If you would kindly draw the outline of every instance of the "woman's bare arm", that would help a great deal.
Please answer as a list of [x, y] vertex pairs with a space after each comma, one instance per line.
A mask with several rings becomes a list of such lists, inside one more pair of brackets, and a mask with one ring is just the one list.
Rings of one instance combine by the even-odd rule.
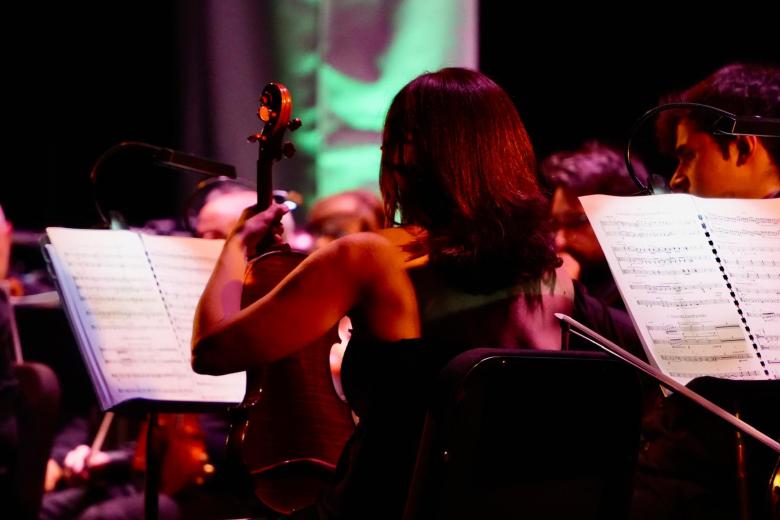
[[240, 309], [241, 278], [246, 264], [240, 234], [229, 238], [197, 310], [193, 340], [192, 364], [195, 371], [200, 373], [219, 374], [240, 371], [290, 355], [323, 334], [353, 308], [359, 310], [371, 335], [388, 341], [419, 336], [419, 322], [414, 292], [397, 249], [383, 238], [370, 233], [361, 233], [339, 239], [307, 258], [276, 287], [264, 297], [244, 309]]

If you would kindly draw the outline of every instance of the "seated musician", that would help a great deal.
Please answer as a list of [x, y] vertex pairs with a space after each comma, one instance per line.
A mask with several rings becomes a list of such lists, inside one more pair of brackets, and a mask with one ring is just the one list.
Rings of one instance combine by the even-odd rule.
[[[684, 401], [673, 396], [660, 402], [657, 408], [645, 417], [643, 428], [646, 437], [639, 461], [633, 519], [716, 519], [738, 518], [740, 505], [735, 483], [737, 471], [734, 430]], [[780, 198], [780, 137], [713, 135], [713, 124], [718, 116], [709, 110], [692, 109], [663, 112], [657, 128], [662, 145], [677, 157], [678, 163], [670, 182], [671, 190], [705, 197], [734, 198]], [[740, 116], [760, 116], [766, 118], [780, 118], [780, 68], [733, 64], [724, 67], [682, 93], [668, 97], [664, 102], [691, 102], [707, 104]], [[767, 424], [775, 430], [765, 432], [773, 436], [780, 433], [779, 415], [768, 406]], [[754, 475], [755, 495], [765, 496], [768, 475]], [[752, 503], [755, 509], [766, 505]]]
[[[625, 309], [624, 305], [600, 245], [577, 197], [596, 194], [627, 196], [637, 193], [637, 187], [629, 175], [620, 150], [598, 141], [588, 141], [575, 151], [559, 151], [550, 155], [540, 163], [540, 172], [544, 181], [553, 190], [550, 211], [555, 229], [555, 245], [570, 275], [585, 285], [589, 293], [613, 307]], [[637, 162], [635, 169], [639, 179], [646, 183], [648, 176], [643, 166]]]
[[240, 371], [289, 356], [331, 328], [346, 313], [353, 319], [353, 336], [344, 358], [342, 377], [346, 398], [361, 420], [343, 454], [333, 489], [309, 512], [323, 518], [401, 518], [425, 411], [425, 393], [440, 368], [458, 352], [475, 347], [561, 349], [561, 333], [553, 312], [570, 313], [615, 338], [605, 308], [587, 299], [562, 269], [554, 247], [545, 200], [536, 182], [534, 152], [524, 127], [507, 93], [479, 72], [452, 67], [415, 78], [395, 96], [384, 126], [380, 182], [387, 220], [400, 216], [400, 226], [384, 234], [358, 233], [342, 237], [317, 250], [264, 297], [241, 310], [241, 284], [248, 254], [271, 233], [279, 242], [280, 220], [287, 210], [279, 204], [240, 222], [229, 236], [196, 312], [191, 363], [198, 373], [221, 374]]
[[[713, 135], [713, 124], [718, 116], [708, 111], [691, 110], [682, 115], [678, 111], [668, 112], [659, 121], [658, 131], [662, 141], [678, 159], [678, 164], [670, 183], [671, 190], [706, 197], [731, 198], [780, 198], [780, 139], [776, 137]], [[682, 101], [707, 104], [740, 116], [758, 116], [766, 118], [780, 118], [780, 67], [734, 64], [722, 68], [678, 96], [669, 96], [666, 102]]]
[[11, 243], [11, 227], [0, 206], [0, 284], [4, 284], [0, 289], [0, 491], [0, 496], [11, 511], [15, 510], [15, 501], [16, 497], [12, 496], [13, 490], [12, 481], [16, 463], [16, 454], [19, 443], [15, 406], [15, 402], [17, 398], [17, 382], [12, 370], [13, 351], [14, 347], [11, 320], [11, 309], [5, 285], [10, 255]]
[[316, 200], [310, 209], [306, 228], [312, 239], [312, 249], [317, 249], [324, 246], [334, 240], [348, 234], [365, 231], [375, 231], [383, 228], [384, 214], [381, 201], [373, 192], [366, 189], [358, 189], [341, 192]]
[[[144, 512], [144, 496], [136, 471], [140, 469], [135, 459], [143, 453], [137, 451], [136, 441], [125, 442], [116, 449], [93, 451], [89, 445], [95, 429], [87, 417], [79, 414], [66, 422], [57, 435], [47, 474], [47, 487], [39, 518], [45, 520], [142, 519]], [[235, 480], [226, 467], [224, 443], [228, 428], [226, 413], [214, 413], [181, 416], [175, 421], [182, 421], [181, 427], [163, 428], [162, 436], [175, 435], [179, 437], [179, 448], [204, 442], [211, 474], [192, 471], [193, 478], [178, 486], [171, 496], [161, 489], [158, 515], [159, 519], [237, 517], [252, 516], [256, 513], [254, 497], [249, 490], [245, 493], [240, 479]], [[256, 191], [229, 180], [209, 184], [209, 192], [199, 207], [195, 207], [192, 227], [195, 235], [202, 238], [222, 239], [239, 218], [244, 208], [256, 203]], [[144, 233], [159, 234], [170, 232], [173, 225], [171, 220], [155, 220], [143, 228]], [[180, 464], [179, 474], [190, 468], [189, 459], [164, 459], [163, 464]], [[124, 419], [131, 422], [130, 426], [137, 428], [136, 420]], [[196, 424], [194, 434], [191, 429], [193, 418]]]

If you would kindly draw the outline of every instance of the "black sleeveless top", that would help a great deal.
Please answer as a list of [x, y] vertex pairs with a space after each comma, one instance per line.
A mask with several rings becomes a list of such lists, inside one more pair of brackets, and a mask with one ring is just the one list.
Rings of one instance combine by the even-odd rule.
[[[334, 487], [317, 504], [315, 517], [331, 519], [398, 519], [402, 516], [428, 405], [437, 376], [447, 362], [463, 351], [482, 346], [428, 338], [386, 342], [361, 337], [355, 332], [343, 357], [341, 374], [344, 393], [351, 407], [359, 417], [360, 421], [342, 453], [337, 469]], [[590, 325], [603, 335], [622, 344], [640, 345], [627, 316], [588, 296], [582, 287], [575, 283], [573, 317]], [[592, 350], [590, 343], [571, 344], [571, 349]]]
[[345, 447], [338, 465], [335, 486], [321, 501], [318, 508], [319, 518], [358, 519], [398, 519], [402, 515], [428, 402], [427, 398], [440, 369], [461, 350], [449, 345], [438, 345], [418, 339], [395, 342], [365, 341], [353, 337], [343, 359], [341, 372], [344, 392], [350, 405], [360, 419], [355, 431]]

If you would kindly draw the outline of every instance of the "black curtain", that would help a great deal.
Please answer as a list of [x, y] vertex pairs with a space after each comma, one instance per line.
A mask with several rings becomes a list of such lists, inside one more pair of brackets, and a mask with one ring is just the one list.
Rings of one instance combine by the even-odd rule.
[[[97, 223], [87, 173], [101, 153], [121, 140], [137, 140], [174, 148], [183, 146], [183, 112], [182, 85], [192, 71], [180, 71], [181, 33], [195, 26], [182, 23], [188, 8], [200, 2], [140, 1], [78, 3], [8, 7], [4, 18], [18, 36], [6, 36], [7, 69], [4, 124], [6, 132], [0, 202], [17, 228], [41, 228], [47, 225], [89, 227]], [[480, 9], [480, 67], [509, 91], [526, 123], [539, 157], [563, 148], [574, 148], [587, 138], [601, 137], [621, 144], [632, 122], [664, 93], [686, 87], [726, 63], [734, 61], [780, 62], [774, 18], [755, 7], [748, 12], [672, 13], [567, 13], [562, 6], [526, 16], [508, 10], [513, 3], [482, 1]], [[163, 206], [177, 186], [173, 176], [159, 176], [152, 179], [131, 179], [127, 196], [150, 207]]]

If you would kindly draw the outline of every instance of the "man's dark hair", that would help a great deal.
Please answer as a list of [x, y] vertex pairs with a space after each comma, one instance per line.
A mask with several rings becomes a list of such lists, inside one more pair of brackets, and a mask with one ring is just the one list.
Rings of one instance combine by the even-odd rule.
[[[622, 195], [630, 195], [636, 193], [638, 188], [628, 173], [621, 150], [596, 141], [589, 141], [574, 151], [561, 151], [548, 156], [540, 165], [540, 173], [546, 184], [552, 188], [563, 187], [579, 196], [595, 194]], [[634, 163], [635, 172], [641, 181], [646, 184], [648, 175], [642, 164]]]
[[[722, 67], [711, 75], [683, 92], [667, 96], [661, 100], [662, 103], [683, 102], [693, 102], [713, 106], [740, 116], [758, 116], [766, 118], [780, 118], [780, 68], [774, 66], [736, 63]], [[701, 109], [682, 110], [670, 110], [662, 113], [658, 120], [657, 129], [662, 149], [668, 152], [673, 152], [676, 136], [676, 128], [681, 119], [686, 118], [700, 131], [711, 131], [715, 122], [720, 116], [713, 111]], [[780, 138], [765, 138], [759, 137], [775, 165], [780, 166]], [[725, 157], [728, 156], [729, 143], [736, 138], [732, 136], [714, 135]]]
[[221, 176], [203, 180], [198, 184], [190, 195], [185, 204], [181, 218], [185, 229], [194, 234], [197, 227], [198, 216], [202, 208], [209, 202], [223, 195], [230, 193], [246, 191], [254, 191], [257, 189], [249, 182], [241, 178], [235, 179]]

